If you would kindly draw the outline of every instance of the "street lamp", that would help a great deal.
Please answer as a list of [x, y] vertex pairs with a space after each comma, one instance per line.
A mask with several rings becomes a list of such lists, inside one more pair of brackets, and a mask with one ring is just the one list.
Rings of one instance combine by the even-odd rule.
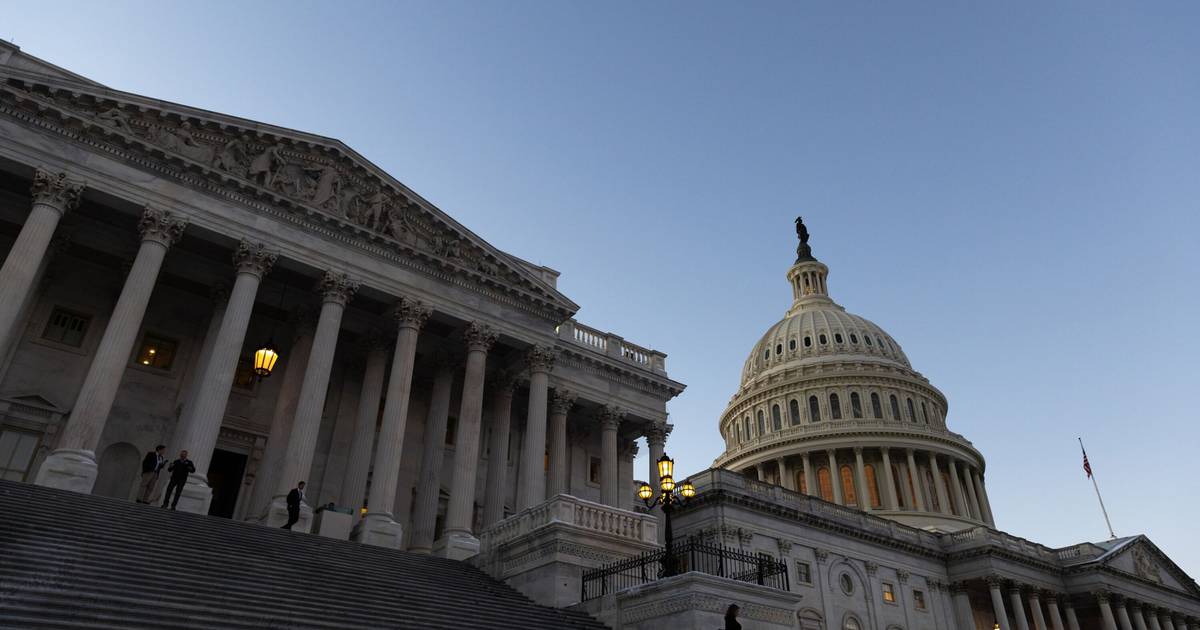
[[665, 533], [664, 537], [666, 546], [663, 560], [662, 577], [669, 577], [678, 574], [678, 565], [673, 546], [672, 514], [676, 506], [685, 504], [697, 494], [695, 488], [689, 479], [677, 485], [673, 477], [674, 461], [665, 454], [656, 463], [660, 477], [660, 494], [655, 497], [655, 491], [648, 483], [642, 482], [637, 491], [637, 495], [649, 509], [661, 504], [664, 517]]

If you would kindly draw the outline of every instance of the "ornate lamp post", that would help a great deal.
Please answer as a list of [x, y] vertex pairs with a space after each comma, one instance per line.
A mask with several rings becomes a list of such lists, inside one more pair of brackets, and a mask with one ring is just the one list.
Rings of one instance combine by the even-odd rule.
[[677, 486], [673, 478], [673, 460], [665, 454], [657, 461], [661, 493], [655, 496], [655, 491], [648, 483], [642, 482], [636, 495], [650, 508], [661, 504], [665, 522], [665, 542], [666, 546], [663, 560], [662, 577], [669, 577], [678, 574], [678, 566], [673, 543], [672, 516], [675, 506], [682, 505], [695, 496], [696, 492], [691, 482], [687, 480]]

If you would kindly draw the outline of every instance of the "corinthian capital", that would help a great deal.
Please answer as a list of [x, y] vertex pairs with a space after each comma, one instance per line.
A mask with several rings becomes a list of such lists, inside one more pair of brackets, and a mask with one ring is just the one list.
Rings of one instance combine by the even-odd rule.
[[535, 345], [528, 350], [526, 356], [526, 363], [528, 368], [531, 373], [548, 373], [553, 369], [557, 356], [557, 352], [553, 347], [547, 346]]
[[625, 415], [623, 410], [613, 405], [603, 405], [596, 414], [602, 429], [607, 430], [617, 430]]
[[147, 206], [138, 222], [138, 230], [143, 241], [154, 241], [168, 248], [176, 242], [182, 235], [188, 223], [186, 218], [177, 217], [168, 211]]
[[277, 253], [269, 251], [264, 244], [242, 240], [233, 254], [233, 260], [239, 272], [255, 275], [261, 279], [270, 272], [278, 257]]
[[393, 317], [401, 328], [410, 328], [421, 329], [431, 314], [431, 310], [420, 301], [402, 297], [397, 301], [393, 307], [392, 312]]
[[321, 293], [323, 302], [328, 303], [333, 303], [344, 306], [352, 299], [359, 287], [359, 282], [350, 278], [347, 274], [330, 271], [326, 271], [317, 284], [317, 290]]
[[665, 444], [666, 439], [670, 432], [670, 426], [665, 423], [654, 422], [646, 430], [646, 437], [648, 445], [657, 445], [661, 446]]
[[575, 404], [576, 396], [573, 392], [562, 389], [555, 389], [551, 398], [550, 405], [550, 410], [552, 414], [566, 415]]
[[468, 325], [463, 334], [464, 340], [469, 351], [476, 351], [487, 352], [492, 346], [498, 338], [498, 333], [490, 326], [477, 321], [473, 321]]
[[71, 210], [78, 206], [83, 190], [83, 184], [70, 180], [65, 172], [55, 173], [39, 168], [35, 170], [34, 177], [31, 187], [31, 194], [34, 202], [51, 206], [63, 213]]

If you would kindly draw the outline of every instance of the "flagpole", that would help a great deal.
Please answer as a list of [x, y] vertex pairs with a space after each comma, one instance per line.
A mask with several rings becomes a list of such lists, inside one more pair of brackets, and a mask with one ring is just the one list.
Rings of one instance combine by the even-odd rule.
[[[1099, 489], [1094, 472], [1091, 471], [1089, 466], [1089, 476], [1093, 483], [1094, 488], [1108, 528], [1109, 530], [1111, 539], [1115, 539], [1117, 538], [1113, 529]], [[1082, 442], [1081, 437], [1078, 438], [1082, 452], [1086, 462], [1086, 451]]]

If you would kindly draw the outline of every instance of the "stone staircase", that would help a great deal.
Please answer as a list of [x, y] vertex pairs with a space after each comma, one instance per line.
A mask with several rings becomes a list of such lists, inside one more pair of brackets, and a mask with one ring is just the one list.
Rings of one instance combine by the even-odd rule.
[[513, 589], [465, 563], [336, 540], [106, 498], [44, 488], [28, 484], [0, 481], [0, 628], [5, 629], [190, 630], [396, 628], [517, 629], [604, 629], [603, 624], [581, 613], [538, 606]]

